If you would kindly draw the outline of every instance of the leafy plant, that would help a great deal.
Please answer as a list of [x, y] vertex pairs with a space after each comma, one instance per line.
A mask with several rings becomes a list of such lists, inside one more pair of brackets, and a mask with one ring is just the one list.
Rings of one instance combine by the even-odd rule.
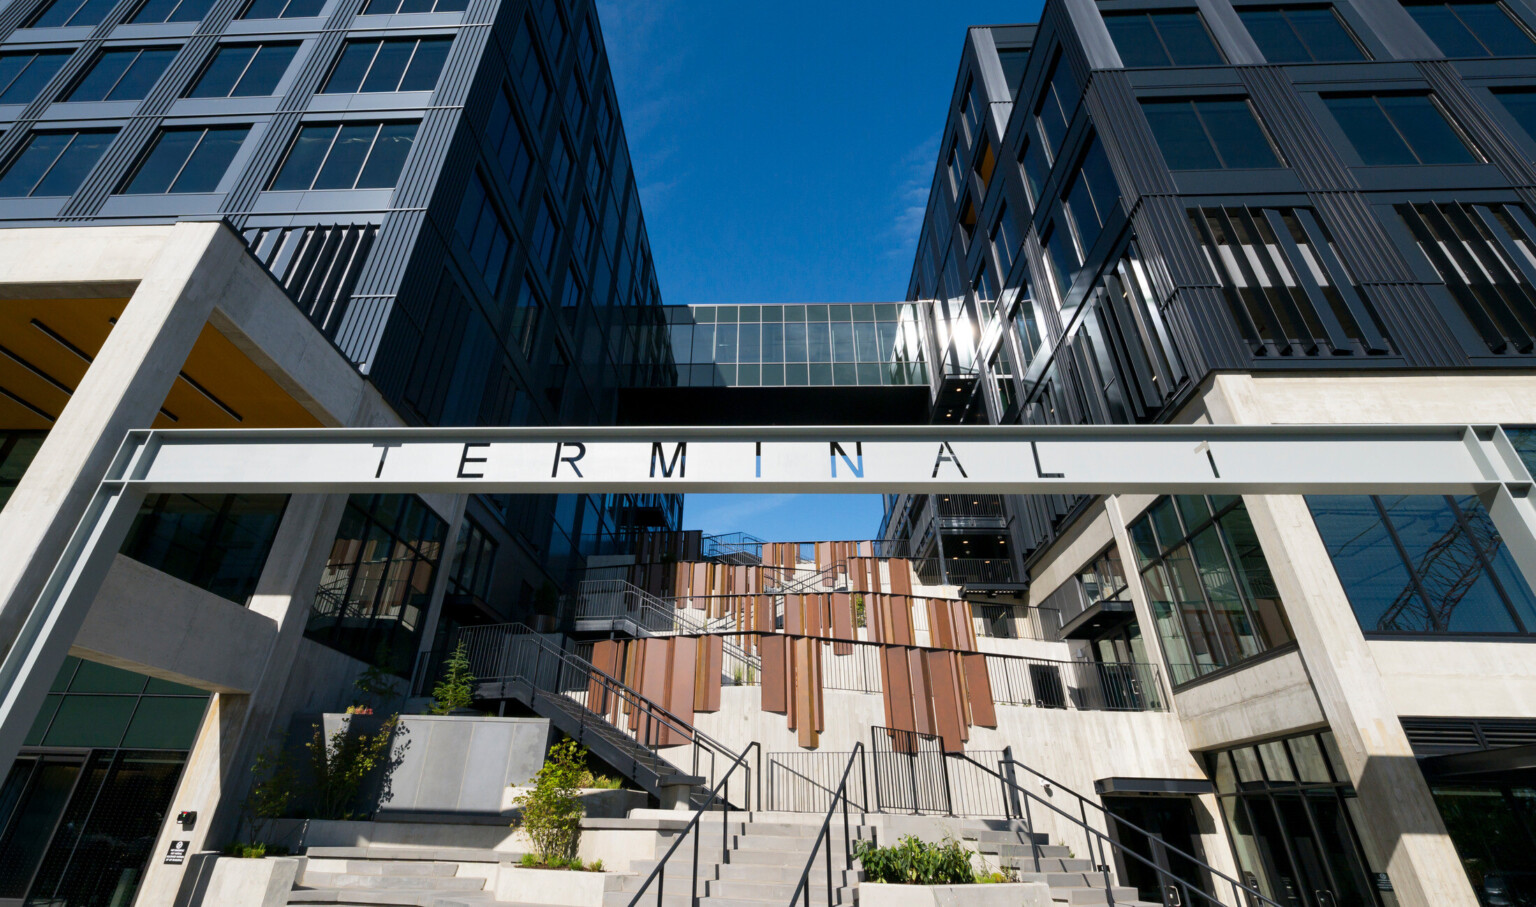
[[240, 858], [251, 859], [259, 859], [269, 856], [286, 856], [290, 850], [284, 846], [279, 846], [262, 843], [233, 842], [224, 846], [222, 851], [224, 855]]
[[853, 599], [854, 615], [854, 622], [856, 627], [866, 627], [866, 618], [865, 599], [862, 594], [856, 594]]
[[282, 744], [268, 748], [257, 755], [251, 770], [252, 783], [240, 806], [242, 819], [250, 830], [252, 840], [259, 842], [266, 839], [272, 822], [289, 814], [293, 806], [298, 786], [298, 771], [290, 752]]
[[595, 775], [589, 770], [584, 770], [578, 778], [577, 787], [584, 789], [620, 789], [622, 785], [622, 779], [604, 775]]
[[327, 739], [320, 724], [315, 725], [313, 739], [306, 745], [311, 771], [313, 817], [323, 819], [347, 819], [353, 816], [352, 810], [368, 778], [389, 759], [390, 742], [399, 721], [397, 714], [386, 720], [374, 734], [349, 733], [349, 725], [343, 725]]
[[544, 865], [553, 865], [555, 860], [569, 861], [576, 856], [581, 836], [581, 822], [586, 808], [578, 796], [577, 787], [585, 772], [585, 750], [573, 740], [567, 739], [551, 747], [544, 763], [532, 781], [531, 790], [515, 799], [514, 803], [522, 808], [522, 814], [517, 826], [526, 831], [537, 857]]
[[972, 852], [950, 837], [940, 844], [927, 843], [908, 834], [893, 846], [882, 848], [871, 842], [858, 842], [855, 852], [869, 881], [898, 884], [941, 885], [975, 883], [976, 875], [971, 860]]
[[471, 670], [465, 644], [461, 641], [444, 664], [444, 676], [433, 688], [433, 698], [428, 708], [429, 712], [436, 715], [447, 715], [458, 709], [467, 708], [473, 700], [475, 679]]

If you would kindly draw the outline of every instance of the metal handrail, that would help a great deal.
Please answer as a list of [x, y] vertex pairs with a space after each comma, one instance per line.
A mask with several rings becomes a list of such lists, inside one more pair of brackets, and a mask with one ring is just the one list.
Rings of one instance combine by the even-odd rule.
[[[1114, 887], [1109, 875], [1109, 865], [1105, 858], [1105, 844], [1109, 845], [1123, 858], [1130, 858], [1151, 868], [1162, 882], [1171, 879], [1175, 884], [1162, 884], [1164, 905], [1191, 904], [1191, 895], [1197, 894], [1212, 905], [1228, 907], [1225, 903], [1202, 888], [1192, 887], [1189, 882], [1088, 824], [1086, 816], [1076, 817], [1019, 784], [1012, 776], [1011, 766], [1021, 767], [1087, 803], [1086, 798], [1013, 759], [1009, 748], [998, 766], [1010, 768], [1006, 775], [993, 770], [962, 753], [949, 753], [948, 757], [965, 761], [998, 778], [1006, 788], [1024, 796], [1022, 815], [1030, 845], [1036, 873], [1040, 872], [1040, 844], [1034, 833], [1030, 801], [1034, 800], [1083, 830], [1089, 847], [1089, 857], [1094, 857], [1094, 843], [1098, 844], [1096, 866], [1104, 878], [1107, 904], [1111, 907], [1115, 904]], [[1252, 887], [1220, 871], [1204, 861], [1170, 845], [1160, 836], [1118, 818], [1123, 827], [1142, 833], [1154, 848], [1178, 855], [1213, 877], [1231, 884], [1234, 901], [1232, 907], [1251, 907], [1254, 903], [1275, 907], [1283, 906]], [[1184, 900], [1170, 902], [1168, 895], [1182, 890]], [[1012, 813], [1011, 805], [1005, 800], [1005, 809]], [[1100, 805], [1092, 804], [1109, 815]]]
[[[578, 588], [575, 617], [579, 619], [633, 619], [638, 611], [640, 628], [655, 633], [668, 633], [678, 635], [723, 635], [731, 626], [699, 620], [686, 613], [691, 609], [678, 607], [675, 600], [662, 599], [624, 580], [590, 580], [582, 582]], [[762, 668], [761, 660], [726, 638], [723, 642], [727, 654], [760, 673]], [[623, 603], [621, 608], [612, 607], [609, 603], [616, 598]], [[631, 599], [637, 604], [632, 608], [625, 599]], [[604, 595], [608, 600], [594, 599]]]
[[[694, 831], [694, 847], [691, 877], [691, 905], [698, 907], [700, 898], [697, 891], [701, 819], [718, 801], [722, 806], [722, 861], [728, 848], [730, 799], [721, 795], [737, 768], [745, 766], [747, 753], [757, 749], [759, 769], [761, 764], [761, 749], [758, 741], [752, 741], [733, 762], [711, 791], [708, 799], [694, 810], [693, 816], [652, 870], [629, 903], [628, 907], [635, 907], [653, 880], [657, 880], [656, 907], [663, 907], [666, 865], [690, 831]], [[747, 780], [746, 787], [749, 796], [752, 789], [752, 768], [746, 767]], [[747, 797], [746, 809], [750, 810], [754, 805], [761, 810], [761, 804]]]
[[563, 667], [573, 668], [583, 674], [587, 683], [597, 682], [606, 694], [631, 703], [645, 715], [645, 731], [632, 733], [608, 720], [605, 714], [569, 697], [564, 698], [641, 745], [651, 755], [651, 772], [660, 777], [660, 744], [653, 742], [659, 737], [658, 730], [671, 730], [693, 746], [692, 772], [697, 776], [700, 765], [699, 752], [701, 748], [708, 752], [712, 778], [717, 754], [725, 757], [736, 756], [735, 752], [661, 706], [579, 656], [553, 644], [524, 624], [513, 622], [505, 624], [463, 628], [460, 632], [473, 631], [480, 633], [496, 630], [519, 641], [530, 639], [538, 651], [531, 674], [521, 671], [514, 658], [514, 672], [493, 678], [479, 677], [480, 681], [524, 678], [536, 693], [561, 695], [561, 684], [558, 677], [552, 689], [545, 688], [539, 677], [542, 654], [549, 651]]
[[794, 907], [804, 891], [803, 907], [810, 907], [810, 876], [823, 840], [827, 842], [826, 855], [827, 907], [835, 905], [831, 861], [832, 843], [830, 839], [831, 822], [841, 800], [843, 815], [845, 854], [845, 871], [852, 868], [853, 858], [848, 812], [847, 786], [849, 775], [856, 759], [861, 759], [864, 752], [863, 742], [857, 742], [845, 769], [814, 843], [805, 867], [789, 902], [789, 907]]

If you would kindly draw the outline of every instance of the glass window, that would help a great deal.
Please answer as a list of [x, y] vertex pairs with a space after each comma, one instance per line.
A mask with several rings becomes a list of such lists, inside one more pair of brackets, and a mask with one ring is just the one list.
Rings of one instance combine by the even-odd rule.
[[1454, 2], [1404, 3], [1408, 12], [1447, 57], [1491, 57], [1536, 55], [1536, 44], [1529, 33], [1502, 2]]
[[240, 18], [249, 20], [278, 18], [304, 18], [320, 16], [326, 0], [252, 0]]
[[195, 98], [264, 96], [272, 95], [297, 51], [298, 43], [270, 44], [226, 45], [220, 46], [187, 96]]
[[1536, 140], [1536, 90], [1520, 89], [1494, 89], [1493, 94], [1521, 127], [1529, 138]]
[[392, 92], [399, 91], [425, 91], [434, 89], [451, 44], [452, 38], [425, 38], [421, 39], [348, 41], [320, 93]]
[[1490, 518], [1477, 499], [1434, 496], [1311, 496], [1306, 500], [1363, 631], [1428, 634], [1488, 634], [1531, 633], [1536, 626], [1536, 610], [1530, 588], [1514, 564]]
[[1178, 497], [1158, 499], [1129, 529], [1159, 634], [1168, 656], [1170, 675], [1178, 685], [1291, 642], [1293, 637], [1241, 498]]
[[533, 153], [523, 131], [512, 114], [511, 105], [505, 92], [501, 91], [496, 94], [488, 124], [487, 132], [507, 180], [519, 205], [524, 201], [529, 175], [533, 160]]
[[553, 266], [559, 231], [559, 225], [549, 200], [545, 199], [540, 206], [531, 239], [531, 247], [534, 256], [547, 270]]
[[1368, 59], [1363, 50], [1332, 6], [1306, 6], [1308, 7], [1240, 8], [1238, 12], [1245, 26], [1269, 63], [1285, 63], [1353, 61]]
[[532, 283], [531, 275], [525, 274], [518, 293], [515, 305], [512, 310], [509, 327], [511, 336], [515, 341], [526, 359], [531, 359], [538, 334], [538, 329], [542, 321], [543, 305]]
[[141, 100], [146, 96], [177, 52], [175, 48], [109, 48], [99, 54], [88, 72], [80, 79], [62, 100], [68, 101], [100, 101]]
[[1125, 67], [1149, 67], [1219, 65], [1225, 61], [1198, 12], [1190, 11], [1163, 11], [1109, 14], [1103, 17]]
[[201, 21], [212, 7], [214, 0], [147, 0], [139, 8], [131, 19], [131, 23], [153, 23], [196, 22]]
[[363, 11], [363, 15], [386, 15], [437, 12], [461, 12], [467, 7], [467, 0], [369, 0]]
[[1036, 126], [1046, 143], [1052, 158], [1063, 140], [1079, 99], [1079, 89], [1072, 76], [1069, 68], [1061, 65], [1061, 59], [1059, 54], [1052, 66], [1045, 90], [1035, 112]]
[[121, 192], [127, 194], [204, 193], [215, 190], [249, 131], [247, 126], [220, 126], [222, 127], [164, 129], [156, 137], [150, 149], [130, 176]]
[[1406, 95], [1340, 95], [1324, 96], [1324, 102], [1365, 165], [1398, 165], [1475, 163], [1477, 159], [1464, 141], [1451, 126], [1437, 104], [1426, 94]]
[[1026, 69], [1030, 51], [1026, 48], [998, 48], [998, 55], [999, 61], [1003, 70], [1010, 94], [1010, 100], [1015, 98], [1020, 87]]
[[417, 123], [384, 123], [348, 122], [343, 124], [306, 125], [301, 128], [280, 168], [268, 188], [272, 190], [391, 188], [395, 185], [415, 135]]
[[219, 596], [245, 605], [255, 590], [287, 502], [287, 495], [158, 494], [149, 496], [143, 504], [121, 549], [124, 555]]
[[513, 39], [509, 62], [514, 78], [526, 91], [531, 120], [542, 126], [547, 111], [550, 91], [549, 81], [536, 49], [535, 29], [526, 16], [520, 21]]
[[1142, 106], [1169, 167], [1174, 170], [1274, 168], [1281, 165], [1265, 133], [1246, 99], [1196, 99], [1192, 100], [1142, 100]]
[[492, 292], [498, 289], [510, 244], [506, 225], [487, 193], [478, 174], [473, 174], [456, 219], [456, 233], [469, 252], [470, 258]]
[[1005, 275], [1011, 271], [1018, 249], [1018, 230], [1011, 212], [1005, 203], [999, 206], [997, 218], [991, 233], [991, 241], [994, 253], [998, 260], [999, 272]]
[[100, 24], [116, 4], [116, 0], [55, 0], [32, 19], [27, 27], [36, 28], [94, 26]]
[[72, 53], [66, 52], [28, 52], [0, 54], [0, 104], [26, 104], [34, 100], [50, 80], [57, 74]]
[[67, 196], [75, 192], [116, 134], [115, 130], [73, 132], [35, 132], [29, 136], [18, 153], [13, 157], [0, 181], [0, 197], [51, 196]]

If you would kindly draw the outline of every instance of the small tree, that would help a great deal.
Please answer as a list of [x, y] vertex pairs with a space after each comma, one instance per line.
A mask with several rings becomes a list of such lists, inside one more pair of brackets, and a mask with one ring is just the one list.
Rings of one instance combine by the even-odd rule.
[[573, 740], [567, 739], [550, 748], [545, 762], [533, 780], [532, 789], [513, 801], [524, 810], [518, 825], [527, 832], [537, 857], [546, 865], [566, 864], [577, 856], [585, 807], [578, 795], [578, 785], [586, 771], [584, 749]]
[[349, 733], [350, 721], [326, 738], [320, 725], [314, 725], [313, 739], [306, 744], [311, 772], [310, 780], [314, 817], [322, 819], [347, 819], [353, 816], [353, 811], [365, 783], [373, 773], [388, 761], [390, 743], [398, 722], [397, 714], [385, 721], [374, 734]]
[[865, 599], [862, 594], [856, 594], [853, 599], [854, 617], [854, 621], [855, 627], [866, 627], [866, 616]]
[[447, 715], [458, 709], [468, 707], [473, 700], [475, 677], [471, 671], [465, 644], [461, 640], [444, 665], [443, 678], [433, 688], [433, 699], [429, 706], [429, 713], [439, 715]]

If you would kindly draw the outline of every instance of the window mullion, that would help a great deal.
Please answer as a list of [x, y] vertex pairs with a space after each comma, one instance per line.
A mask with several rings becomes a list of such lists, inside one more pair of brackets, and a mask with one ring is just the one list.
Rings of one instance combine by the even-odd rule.
[[372, 152], [376, 147], [377, 141], [381, 131], [383, 122], [375, 126], [375, 133], [354, 177], [351, 187], [355, 189], [371, 157]]
[[167, 183], [165, 193], [167, 194], [171, 193], [176, 182], [180, 177], [188, 165], [191, 159], [196, 153], [201, 144], [207, 137], [209, 129], [205, 128], [198, 137], [197, 141], [187, 154], [181, 163], [176, 173]]
[[235, 97], [241, 83], [259, 55], [262, 49], [263, 45], [258, 44], [253, 49], [253, 51], [240, 73], [233, 81], [225, 97]]
[[400, 91], [404, 80], [410, 70], [411, 65], [420, 48], [422, 40], [418, 38], [413, 45], [410, 55], [405, 62], [393, 90], [397, 92]]
[[[305, 187], [306, 191], [313, 189], [314, 185], [318, 178], [318, 176], [323, 170], [333, 150], [343, 124], [337, 124], [334, 128], [325, 152], [311, 177], [309, 184]], [[298, 144], [296, 138], [294, 148]], [[301, 125], [300, 136], [302, 136], [302, 127]]]
[[1372, 94], [1371, 99], [1382, 115], [1391, 126], [1394, 132], [1403, 143], [1418, 164], [1423, 165], [1424, 163], [1417, 148], [1408, 138], [1394, 118], [1381, 102], [1381, 96]]
[[48, 166], [33, 184], [26, 196], [31, 197], [33, 192], [46, 180], [58, 163], [62, 159], [79, 136], [79, 132], [72, 134], [68, 142], [60, 148], [54, 159], [50, 161]]

